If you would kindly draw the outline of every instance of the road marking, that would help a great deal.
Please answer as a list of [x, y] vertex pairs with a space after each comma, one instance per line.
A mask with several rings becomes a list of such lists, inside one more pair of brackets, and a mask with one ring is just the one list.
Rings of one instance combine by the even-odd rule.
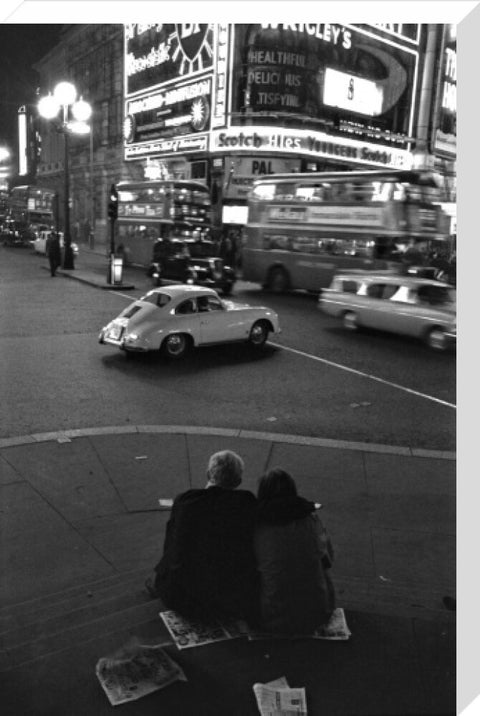
[[112, 295], [120, 296], [127, 299], [132, 302], [139, 299], [136, 299], [134, 296], [121, 293], [122, 292], [110, 290], [111, 291], [107, 291]]
[[[456, 409], [456, 405], [448, 402], [406, 387], [380, 378], [346, 366], [306, 353], [302, 351], [269, 341], [269, 345], [276, 347], [331, 366], [360, 376], [365, 377], [388, 386], [401, 390], [405, 392], [451, 408]], [[132, 301], [132, 296], [117, 292], [111, 291], [112, 294], [119, 295]], [[139, 300], [134, 298], [133, 300]]]
[[375, 381], [389, 386], [442, 405], [456, 409], [456, 405], [434, 397], [378, 377], [349, 367], [344, 365], [333, 362], [326, 359], [315, 356], [293, 348], [278, 344], [269, 341], [269, 345], [282, 349], [325, 364]]

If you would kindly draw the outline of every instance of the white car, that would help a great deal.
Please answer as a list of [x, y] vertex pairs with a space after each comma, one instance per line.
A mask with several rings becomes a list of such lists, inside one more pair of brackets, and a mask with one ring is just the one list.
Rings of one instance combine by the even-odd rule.
[[407, 275], [358, 271], [352, 270], [337, 274], [333, 279], [330, 287], [321, 291], [317, 306], [325, 313], [341, 319], [346, 329], [355, 330], [365, 327], [406, 335], [424, 340], [434, 350], [444, 350], [456, 343], [456, 291], [453, 286], [436, 280]]
[[160, 351], [170, 358], [180, 358], [192, 347], [235, 342], [245, 342], [256, 348], [264, 346], [270, 333], [279, 334], [280, 330], [278, 315], [272, 310], [266, 307], [251, 306], [220, 298], [216, 290], [199, 286], [173, 285], [154, 289], [124, 309], [120, 315], [103, 328], [99, 335], [99, 343], [115, 346], [126, 352], [137, 352]]
[[[37, 237], [33, 242], [33, 248], [35, 252], [42, 255], [46, 255], [46, 246], [47, 240], [52, 232], [51, 230], [44, 230], [40, 231]], [[64, 247], [64, 236], [63, 232], [59, 232], [60, 242], [60, 248], [63, 249]], [[72, 242], [71, 244], [73, 252], [76, 256], [78, 253], [78, 245]]]

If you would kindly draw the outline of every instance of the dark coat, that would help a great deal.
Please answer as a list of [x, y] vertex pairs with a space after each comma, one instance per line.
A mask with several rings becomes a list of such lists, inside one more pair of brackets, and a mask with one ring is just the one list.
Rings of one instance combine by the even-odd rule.
[[253, 547], [253, 535], [256, 505], [256, 498], [248, 491], [223, 489], [219, 487], [211, 487], [207, 489], [192, 489], [175, 498], [166, 532], [163, 557], [156, 568], [155, 586], [166, 606], [188, 617], [205, 619], [238, 617], [251, 620], [257, 603], [256, 576]]
[[60, 266], [61, 262], [61, 251], [59, 237], [53, 233], [48, 237], [46, 244], [46, 252], [48, 257], [51, 264], [56, 267]]
[[334, 588], [329, 573], [333, 558], [333, 549], [323, 525], [312, 503], [298, 497], [272, 499], [259, 504], [258, 522], [255, 535], [255, 551], [260, 580], [260, 603], [262, 628], [271, 633], [294, 634], [310, 634], [328, 621], [335, 606]]

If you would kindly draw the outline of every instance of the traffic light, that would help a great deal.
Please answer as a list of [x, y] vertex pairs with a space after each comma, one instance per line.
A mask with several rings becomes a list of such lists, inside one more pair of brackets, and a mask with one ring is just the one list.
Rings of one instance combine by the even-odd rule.
[[115, 183], [111, 185], [109, 200], [108, 209], [108, 214], [109, 218], [113, 221], [118, 218], [118, 192]]

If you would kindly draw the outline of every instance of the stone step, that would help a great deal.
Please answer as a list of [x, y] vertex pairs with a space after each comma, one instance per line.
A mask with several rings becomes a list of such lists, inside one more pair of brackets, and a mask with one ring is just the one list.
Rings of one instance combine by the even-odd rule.
[[147, 568], [114, 574], [108, 577], [86, 583], [61, 591], [44, 595], [22, 602], [0, 608], [0, 635], [10, 629], [28, 625], [56, 615], [102, 601], [120, 593], [125, 589], [129, 590], [136, 586], [141, 590], [148, 572]]
[[118, 576], [52, 595], [51, 604], [43, 598], [18, 605], [15, 613], [3, 614], [3, 626], [9, 625], [0, 636], [0, 672], [8, 671], [30, 662], [117, 631], [134, 630], [149, 622], [153, 623], [164, 641], [170, 639], [158, 614], [161, 607], [159, 600], [152, 600], [142, 587], [143, 583], [131, 574]]

